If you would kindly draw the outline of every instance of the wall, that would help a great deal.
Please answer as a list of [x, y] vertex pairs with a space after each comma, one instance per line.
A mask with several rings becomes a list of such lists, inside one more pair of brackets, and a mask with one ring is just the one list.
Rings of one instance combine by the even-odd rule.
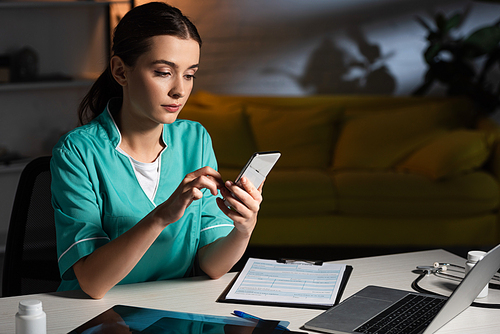
[[[169, 0], [170, 5], [178, 6], [196, 24], [204, 41], [200, 70], [197, 76], [196, 88], [224, 94], [263, 95], [304, 95], [314, 93], [348, 93], [410, 95], [422, 81], [426, 68], [422, 55], [426, 47], [426, 31], [415, 19], [416, 14], [431, 22], [436, 12], [452, 13], [470, 6], [470, 13], [459, 32], [463, 34], [479, 26], [493, 23], [500, 18], [500, 5], [485, 2], [457, 0], [334, 0]], [[442, 87], [434, 87], [433, 94], [442, 94]]]

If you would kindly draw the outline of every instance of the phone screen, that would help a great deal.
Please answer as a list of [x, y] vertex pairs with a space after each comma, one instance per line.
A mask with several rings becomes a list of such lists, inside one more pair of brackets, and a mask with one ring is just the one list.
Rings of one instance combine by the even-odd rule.
[[[280, 157], [281, 153], [277, 151], [270, 151], [268, 152], [258, 152], [253, 154], [249, 160], [236, 179], [235, 182], [237, 185], [243, 176], [247, 177], [250, 182], [258, 189], [276, 163]], [[227, 201], [225, 201], [226, 206], [231, 207]], [[236, 198], [235, 194], [231, 195]]]
[[260, 152], [254, 153], [240, 173], [234, 183], [238, 183], [243, 176], [247, 177], [252, 184], [257, 188], [260, 186], [276, 163], [280, 157], [281, 153], [277, 151], [273, 151], [269, 152]]

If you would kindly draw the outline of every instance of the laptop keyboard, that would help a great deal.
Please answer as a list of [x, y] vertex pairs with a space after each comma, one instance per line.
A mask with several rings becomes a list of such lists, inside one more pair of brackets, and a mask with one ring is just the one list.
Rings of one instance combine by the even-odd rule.
[[409, 294], [373, 318], [369, 320], [354, 330], [355, 333], [378, 334], [416, 334], [420, 333], [426, 328], [442, 307], [446, 301], [446, 299], [435, 298], [426, 296], [422, 296], [415, 294]]

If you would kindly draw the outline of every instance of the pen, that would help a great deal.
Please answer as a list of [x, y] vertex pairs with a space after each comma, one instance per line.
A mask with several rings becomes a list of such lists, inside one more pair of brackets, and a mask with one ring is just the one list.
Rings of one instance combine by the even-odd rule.
[[[235, 310], [234, 312], [233, 310], [233, 314], [241, 318], [259, 321], [266, 321], [265, 319], [259, 318], [257, 317], [244, 312]], [[276, 329], [284, 330], [285, 331], [289, 331], [289, 329], [283, 326], [278, 324], [276, 327]]]

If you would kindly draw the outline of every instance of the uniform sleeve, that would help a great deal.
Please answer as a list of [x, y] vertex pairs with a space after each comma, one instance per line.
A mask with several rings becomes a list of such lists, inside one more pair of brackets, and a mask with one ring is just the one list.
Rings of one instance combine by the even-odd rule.
[[[218, 196], [214, 196], [206, 189], [204, 190], [202, 219], [201, 224], [200, 239], [199, 248], [209, 244], [222, 237], [225, 237], [234, 227], [233, 221], [220, 210], [216, 202], [216, 197], [220, 197], [220, 193]], [[205, 166], [209, 166], [217, 170], [217, 163], [210, 136], [205, 130], [204, 134], [203, 151], [203, 161]]]
[[66, 148], [56, 146], [53, 151], [53, 155], [51, 161], [52, 189], [52, 202], [54, 209], [59, 269], [63, 280], [71, 280], [76, 279], [72, 267], [78, 260], [90, 254], [96, 249], [109, 241], [109, 236], [102, 230], [101, 211], [99, 207], [97, 197], [92, 184], [92, 178], [80, 154], [75, 150], [70, 150]]

